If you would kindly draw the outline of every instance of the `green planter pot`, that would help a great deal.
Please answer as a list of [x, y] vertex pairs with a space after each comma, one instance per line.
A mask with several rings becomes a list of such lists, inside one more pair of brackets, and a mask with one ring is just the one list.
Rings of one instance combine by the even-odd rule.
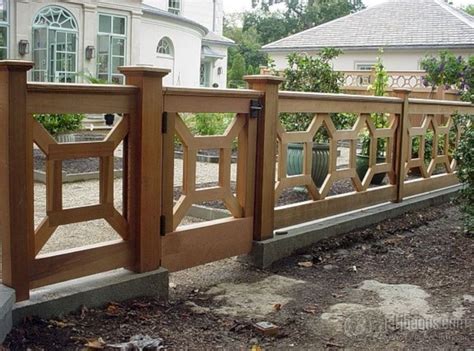
[[[357, 155], [356, 162], [356, 170], [358, 175], [361, 180], [364, 178], [367, 171], [369, 167], [369, 156], [363, 155]], [[371, 181], [371, 184], [380, 185], [382, 184], [384, 179], [386, 175], [386, 173], [379, 173], [374, 175]], [[377, 163], [384, 163], [386, 159], [383, 157], [378, 157], [377, 159]]]
[[[311, 172], [313, 180], [318, 187], [321, 187], [328, 173], [329, 167], [329, 144], [320, 144], [314, 143], [312, 150], [312, 170]], [[287, 167], [288, 176], [302, 174], [303, 166], [303, 144], [293, 144], [288, 144]]]

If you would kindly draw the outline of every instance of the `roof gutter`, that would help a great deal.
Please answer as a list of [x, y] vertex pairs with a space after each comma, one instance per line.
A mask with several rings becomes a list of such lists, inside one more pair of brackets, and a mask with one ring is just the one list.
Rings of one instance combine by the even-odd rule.
[[[375, 46], [361, 46], [339, 47], [333, 47], [339, 49], [345, 51], [352, 51], [375, 50], [383, 49], [392, 50], [403, 50], [426, 49], [474, 49], [474, 44], [462, 44], [458, 45], [421, 45], [399, 46], [387, 46], [383, 45]], [[269, 48], [263, 47], [260, 51], [267, 52], [283, 52], [306, 51], [318, 51], [328, 47], [324, 46], [315, 46], [313, 47], [289, 47]]]

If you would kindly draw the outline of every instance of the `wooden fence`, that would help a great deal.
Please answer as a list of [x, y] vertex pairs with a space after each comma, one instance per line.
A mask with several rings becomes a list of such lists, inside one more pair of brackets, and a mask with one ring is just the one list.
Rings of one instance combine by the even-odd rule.
[[[45, 84], [27, 83], [26, 76], [33, 63], [18, 61], [1, 61], [0, 66], [0, 225], [3, 255], [3, 283], [16, 289], [18, 301], [29, 299], [30, 289], [122, 267], [138, 272], [152, 271], [162, 266], [174, 271], [232, 256], [250, 253], [253, 240], [264, 240], [272, 237], [275, 229], [389, 201], [398, 202], [405, 197], [457, 184], [452, 151], [459, 139], [460, 131], [451, 118], [455, 112], [474, 113], [474, 107], [466, 103], [447, 101], [410, 99], [406, 90], [398, 91], [399, 97], [373, 97], [308, 93], [278, 92], [281, 78], [270, 76], [246, 77], [250, 90], [230, 90], [163, 88], [162, 79], [168, 71], [144, 67], [125, 67], [120, 69], [127, 79], [126, 86]], [[112, 113], [121, 113], [123, 117], [103, 142], [95, 142], [58, 144], [32, 116], [38, 113]], [[62, 197], [62, 163], [65, 159], [100, 158], [100, 201], [94, 206], [64, 209]], [[120, 236], [120, 240], [47, 254], [39, 253], [59, 226], [104, 218]], [[232, 113], [236, 116], [222, 136], [194, 136], [182, 120], [183, 113]], [[46, 155], [47, 216], [36, 228], [34, 224], [33, 143]], [[319, 189], [311, 178], [311, 145], [316, 131], [324, 125], [330, 138], [330, 164], [327, 178]], [[358, 136], [362, 128], [368, 128], [373, 146], [379, 137], [387, 140], [386, 161], [377, 164], [374, 147], [371, 148], [369, 170], [363, 179], [358, 178], [355, 161]], [[231, 214], [230, 218], [184, 226], [179, 225], [192, 204], [221, 199]], [[196, 188], [196, 152], [203, 149], [218, 149], [220, 154], [217, 186], [206, 188]], [[122, 142], [124, 151], [123, 210], [121, 214], [114, 206], [113, 158], [115, 149]], [[184, 155], [182, 195], [175, 205], [173, 201], [174, 145], [175, 136], [182, 140]], [[287, 146], [290, 142], [305, 144], [304, 166], [302, 175], [288, 176], [286, 167]], [[279, 114], [284, 113], [310, 113], [315, 115], [308, 131], [288, 132], [281, 126]], [[305, 186], [312, 199], [307, 201], [275, 208], [276, 200], [283, 189]], [[357, 121], [351, 130], [337, 130], [330, 115], [339, 112], [357, 114]], [[355, 191], [340, 195], [328, 195], [332, 184], [344, 178], [350, 179]], [[349, 165], [342, 169], [337, 166], [337, 144], [344, 140], [350, 147]], [[236, 192], [231, 188], [231, 149], [236, 139], [238, 150]], [[377, 129], [370, 119], [372, 113], [390, 114], [390, 127]], [[434, 135], [432, 157], [426, 165], [423, 158], [423, 145], [428, 131]], [[380, 171], [388, 173], [389, 185], [370, 187], [371, 178]], [[421, 178], [411, 180], [405, 176], [411, 168], [420, 168]], [[412, 140], [418, 138], [421, 146], [416, 157], [412, 155]], [[438, 165], [444, 166], [444, 173], [435, 174]]]

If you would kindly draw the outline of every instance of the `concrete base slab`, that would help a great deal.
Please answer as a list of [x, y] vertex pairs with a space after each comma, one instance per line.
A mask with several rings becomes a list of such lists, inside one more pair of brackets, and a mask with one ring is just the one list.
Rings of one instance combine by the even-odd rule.
[[15, 291], [1, 284], [0, 285], [0, 344], [3, 342], [6, 336], [10, 331], [12, 327], [12, 310], [15, 300]]
[[283, 235], [275, 235], [274, 238], [259, 242], [254, 242], [252, 253], [249, 256], [243, 257], [244, 260], [260, 268], [264, 268], [268, 267], [275, 262], [283, 258], [290, 256], [300, 250], [311, 246], [321, 240], [336, 236], [345, 234], [351, 231], [366, 227], [379, 222], [402, 215], [407, 212], [424, 208], [436, 205], [450, 201], [460, 189], [460, 185], [451, 187], [415, 196], [405, 199], [400, 203], [387, 203], [367, 208], [298, 225], [276, 231], [280, 233], [286, 233]]
[[137, 297], [146, 296], [168, 297], [169, 278], [167, 269], [161, 268], [156, 271], [138, 274], [124, 269], [120, 269], [45, 287], [32, 290], [30, 300], [16, 303], [13, 308], [13, 323], [17, 324], [27, 316], [38, 316], [42, 318], [48, 318], [72, 312], [83, 306], [92, 307], [97, 307], [112, 301], [121, 301]]

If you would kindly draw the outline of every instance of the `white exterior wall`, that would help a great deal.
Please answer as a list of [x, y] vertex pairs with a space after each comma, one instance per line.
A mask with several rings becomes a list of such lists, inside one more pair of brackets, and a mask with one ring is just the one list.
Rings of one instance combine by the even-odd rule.
[[[187, 18], [191, 19], [203, 25], [211, 31], [213, 31], [221, 36], [223, 32], [223, 19], [224, 15], [223, 6], [223, 0], [183, 0], [182, 11], [182, 15]], [[215, 4], [215, 11], [216, 16], [215, 23], [215, 30], [214, 27], [214, 2]]]
[[[85, 47], [94, 46], [97, 54], [97, 42], [99, 13], [124, 16], [126, 20], [126, 65], [149, 64], [156, 66], [173, 69], [172, 74], [165, 78], [165, 85], [194, 86], [199, 86], [202, 40], [205, 34], [203, 29], [184, 21], [169, 19], [164, 16], [154, 15], [142, 12], [142, 0], [123, 0], [119, 1], [107, 0], [65, 0], [61, 1], [39, 0], [9, 0], [9, 59], [33, 60], [33, 35], [32, 26], [35, 18], [39, 11], [47, 6], [60, 6], [69, 11], [74, 17], [78, 26], [77, 57], [77, 73], [88, 72], [95, 76], [97, 63], [95, 58], [88, 61], [85, 57]], [[182, 16], [191, 19], [211, 29], [213, 25], [213, 0], [182, 0]], [[211, 85], [216, 82], [220, 88], [226, 88], [227, 56], [227, 45], [203, 43], [225, 57], [215, 61], [212, 68], [211, 77]], [[174, 47], [174, 60], [158, 55], [156, 51], [159, 40], [165, 36], [169, 37]], [[216, 26], [218, 35], [222, 33], [223, 25], [223, 0], [216, 0], [217, 19]], [[19, 40], [27, 40], [30, 44], [30, 52], [24, 56], [20, 56], [18, 52], [18, 44]], [[167, 11], [168, 0], [154, 0], [145, 2]], [[81, 82], [82, 78], [78, 75], [77, 82]]]
[[[196, 22], [215, 32], [220, 35], [222, 35], [223, 29], [223, 19], [224, 15], [223, 6], [223, 0], [181, 0], [181, 11], [180, 15]], [[168, 0], [144, 0], [145, 3], [168, 12]], [[216, 25], [214, 30], [214, 3], [216, 4]]]
[[[173, 71], [164, 79], [164, 85], [187, 86], [199, 86], [199, 75], [201, 56], [200, 57], [202, 35], [198, 31], [186, 28], [174, 23], [145, 16], [142, 19], [140, 49], [140, 64], [148, 64], [162, 68], [168, 68]], [[167, 37], [173, 42], [174, 59], [161, 55], [157, 54], [157, 47], [159, 42], [163, 37]]]
[[[403, 71], [420, 70], [420, 61], [428, 54], [438, 55], [440, 51], [432, 50], [385, 50], [382, 57], [385, 68], [389, 71]], [[343, 54], [333, 61], [333, 66], [335, 70], [344, 71], [349, 71], [356, 70], [357, 63], [375, 63], [377, 56], [379, 55], [377, 50], [371, 51], [345, 51]], [[277, 53], [272, 52], [268, 54], [273, 59], [277, 69], [283, 69], [287, 67], [287, 57], [289, 53]], [[449, 50], [456, 55], [460, 55], [465, 57], [474, 54], [474, 51], [462, 50]], [[311, 55], [316, 55], [317, 51], [308, 51], [307, 53]]]
[[226, 88], [227, 82], [227, 64], [228, 60], [227, 53], [227, 46], [207, 43], [203, 43], [206, 45], [212, 50], [218, 54], [225, 56], [220, 59], [214, 60], [211, 66], [210, 81], [210, 85], [211, 87], [216, 84], [218, 88]]

